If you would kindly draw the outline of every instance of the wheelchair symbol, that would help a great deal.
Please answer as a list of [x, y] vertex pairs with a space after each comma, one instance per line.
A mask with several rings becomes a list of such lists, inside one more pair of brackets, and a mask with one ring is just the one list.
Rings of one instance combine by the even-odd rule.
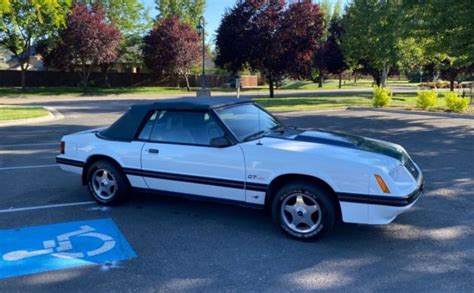
[[[82, 258], [86, 256], [86, 255], [90, 257], [102, 254], [114, 248], [116, 244], [115, 240], [111, 237], [105, 234], [97, 233], [95, 229], [86, 225], [80, 227], [80, 229], [75, 231], [63, 234], [57, 236], [57, 245], [55, 240], [48, 240], [43, 242], [44, 249], [29, 251], [23, 250], [13, 251], [3, 255], [3, 260], [8, 261], [16, 261], [37, 256], [50, 254], [53, 256], [64, 259]], [[69, 239], [74, 236], [83, 237], [91, 237], [99, 239], [104, 242], [101, 247], [87, 252], [88, 253], [76, 252], [65, 252], [73, 249], [71, 242]]]

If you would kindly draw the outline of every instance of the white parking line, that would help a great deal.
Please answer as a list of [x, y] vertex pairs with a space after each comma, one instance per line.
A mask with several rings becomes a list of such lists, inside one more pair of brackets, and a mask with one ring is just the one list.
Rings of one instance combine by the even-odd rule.
[[56, 167], [60, 166], [56, 164], [50, 164], [48, 165], [38, 165], [26, 166], [8, 167], [0, 168], [0, 171], [14, 170], [25, 169], [45, 168]]
[[12, 208], [1, 210], [0, 209], [0, 214], [3, 213], [12, 213], [17, 212], [34, 210], [43, 209], [57, 208], [64, 207], [87, 205], [95, 204], [97, 202], [93, 201], [87, 201], [83, 202], [67, 203], [62, 204], [58, 204], [39, 206], [30, 207], [18, 208]]
[[55, 141], [56, 142], [49, 142], [39, 143], [21, 144], [16, 144], [4, 145], [0, 145], [0, 148], [14, 147], [31, 146], [51, 145], [59, 145], [59, 142]]
[[25, 134], [29, 134], [46, 133], [61, 133], [61, 130], [33, 130], [29, 131], [20, 131], [17, 133]]

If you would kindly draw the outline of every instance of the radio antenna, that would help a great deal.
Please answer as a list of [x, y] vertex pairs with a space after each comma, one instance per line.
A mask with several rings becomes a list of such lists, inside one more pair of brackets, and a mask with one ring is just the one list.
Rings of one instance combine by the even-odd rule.
[[[260, 108], [257, 107], [257, 111], [258, 125], [258, 132], [260, 132], [260, 127], [261, 129], [260, 122], [260, 110], [261, 112]], [[261, 140], [261, 135], [258, 140], [257, 145], [262, 145]]]

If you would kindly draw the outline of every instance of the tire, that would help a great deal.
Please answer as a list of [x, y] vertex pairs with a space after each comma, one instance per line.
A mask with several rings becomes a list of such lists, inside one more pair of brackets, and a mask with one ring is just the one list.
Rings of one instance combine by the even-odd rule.
[[285, 185], [277, 191], [273, 199], [272, 206], [272, 215], [275, 222], [279, 224], [283, 231], [292, 238], [303, 240], [310, 240], [319, 238], [329, 232], [333, 227], [336, 221], [336, 208], [332, 200], [329, 192], [317, 185], [302, 181], [303, 182], [292, 182]]
[[93, 163], [87, 171], [87, 183], [89, 191], [94, 199], [100, 204], [109, 206], [116, 205], [126, 200], [130, 192], [129, 184], [123, 172], [115, 164], [102, 160]]

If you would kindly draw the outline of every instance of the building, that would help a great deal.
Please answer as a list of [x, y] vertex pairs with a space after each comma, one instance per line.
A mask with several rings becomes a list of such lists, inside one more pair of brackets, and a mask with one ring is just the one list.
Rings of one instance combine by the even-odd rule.
[[[19, 61], [9, 50], [0, 47], [0, 70], [21, 70], [21, 65]], [[32, 53], [30, 57], [28, 71], [42, 71], [46, 69], [42, 61], [42, 57], [38, 54], [32, 50]]]

